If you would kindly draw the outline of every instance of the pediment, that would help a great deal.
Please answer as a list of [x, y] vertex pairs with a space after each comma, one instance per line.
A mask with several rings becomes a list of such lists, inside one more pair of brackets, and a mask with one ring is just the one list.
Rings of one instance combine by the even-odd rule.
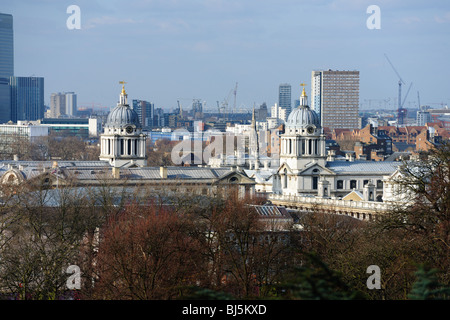
[[398, 169], [396, 170], [395, 170], [392, 174], [388, 176], [386, 180], [389, 181], [396, 181], [397, 179], [401, 179], [403, 176], [402, 172]]
[[1, 178], [1, 183], [4, 184], [18, 184], [24, 181], [25, 179], [25, 175], [24, 177], [23, 173], [18, 170], [14, 169], [10, 169], [3, 174]]
[[249, 185], [254, 185], [255, 183], [256, 182], [245, 175], [239, 172], [235, 171], [230, 171], [230, 172], [224, 175], [214, 182], [214, 184], [233, 184], [244, 185], [242, 184]]
[[336, 173], [329, 169], [320, 165], [320, 164], [315, 163], [299, 172], [299, 175], [312, 175], [316, 174], [321, 175], [336, 175]]
[[283, 163], [279, 168], [276, 173], [276, 174], [280, 174], [284, 173], [285, 169], [286, 169], [288, 174], [293, 174], [293, 170], [291, 169], [287, 163]]

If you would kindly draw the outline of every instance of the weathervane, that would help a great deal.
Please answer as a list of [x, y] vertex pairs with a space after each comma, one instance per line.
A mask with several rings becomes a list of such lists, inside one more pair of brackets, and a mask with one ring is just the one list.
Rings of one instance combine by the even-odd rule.
[[126, 83], [125, 81], [119, 81], [119, 84], [122, 84], [122, 94], [126, 95], [124, 94], [126, 94], [124, 86]]
[[302, 90], [302, 96], [306, 96], [305, 88], [306, 84], [305, 83], [301, 83], [300, 85], [303, 89]]

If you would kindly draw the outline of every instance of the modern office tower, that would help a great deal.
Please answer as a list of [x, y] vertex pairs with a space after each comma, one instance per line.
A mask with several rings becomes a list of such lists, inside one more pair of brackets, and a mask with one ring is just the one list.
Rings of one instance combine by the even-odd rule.
[[291, 112], [292, 108], [291, 107], [291, 85], [286, 83], [279, 85], [279, 91], [278, 106], [285, 110], [286, 110], [286, 114], [288, 117]]
[[9, 78], [0, 78], [0, 124], [6, 123], [11, 120], [12, 120], [11, 113], [11, 91], [10, 89]]
[[65, 92], [65, 110], [67, 115], [71, 117], [73, 117], [77, 116], [77, 95], [73, 92]]
[[133, 100], [132, 101], [132, 106], [133, 110], [135, 110], [139, 117], [139, 120], [144, 129], [149, 129], [153, 127], [154, 109], [154, 104], [147, 101], [135, 99]]
[[256, 121], [259, 121], [264, 122], [268, 116], [268, 110], [266, 102], [262, 103], [258, 109], [255, 109], [255, 117]]
[[44, 102], [44, 77], [10, 77], [11, 95], [11, 117], [13, 122], [17, 122], [19, 120], [23, 120], [34, 121], [43, 118], [45, 109]]
[[329, 70], [325, 71], [312, 71], [311, 88], [311, 108], [319, 115], [322, 127], [326, 127], [331, 130], [337, 128], [359, 128], [359, 71], [340, 71]]
[[13, 16], [10, 14], [6, 14], [0, 13], [0, 78], [8, 78], [14, 75], [14, 52], [13, 29]]
[[63, 93], [52, 93], [50, 99], [50, 118], [58, 118], [61, 116], [66, 114], [66, 95]]
[[168, 123], [165, 123], [164, 110], [161, 108], [156, 108], [155, 110], [154, 108], [153, 125], [155, 127], [163, 127], [166, 125], [168, 125]]

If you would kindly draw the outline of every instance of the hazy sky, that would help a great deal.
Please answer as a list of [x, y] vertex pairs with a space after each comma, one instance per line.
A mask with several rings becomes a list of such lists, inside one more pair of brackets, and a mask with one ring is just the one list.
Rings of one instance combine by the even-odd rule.
[[[73, 91], [77, 93], [79, 106], [115, 106], [121, 89], [119, 81], [125, 80], [129, 99], [141, 99], [154, 102], [156, 107], [171, 109], [177, 106], [177, 99], [188, 109], [194, 97], [206, 102], [207, 108], [216, 109], [217, 101], [222, 102], [228, 95], [232, 106], [234, 98], [230, 93], [238, 82], [237, 108], [250, 108], [263, 102], [270, 106], [277, 102], [278, 87], [280, 83], [291, 83], [293, 100], [301, 94], [299, 83], [306, 82], [309, 94], [312, 69], [360, 70], [360, 103], [366, 107], [382, 100], [387, 107], [395, 108], [398, 89], [398, 78], [386, 59], [386, 53], [404, 81], [403, 95], [412, 84], [405, 107], [417, 107], [419, 91], [421, 104], [429, 104], [436, 107], [450, 102], [450, 1], [343, 0], [136, 0], [19, 0], [1, 0], [0, 11], [14, 16], [15, 76], [45, 76], [45, 100], [48, 104], [51, 92]], [[66, 12], [69, 5], [78, 5], [81, 11], [81, 29], [69, 30], [65, 24], [70, 15]], [[381, 29], [368, 29], [365, 22], [372, 14], [366, 12], [369, 5], [378, 5], [381, 11]]]

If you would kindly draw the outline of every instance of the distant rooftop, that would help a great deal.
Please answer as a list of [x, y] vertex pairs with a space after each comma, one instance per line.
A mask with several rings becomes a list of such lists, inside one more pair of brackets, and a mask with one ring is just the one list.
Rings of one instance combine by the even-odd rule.
[[390, 174], [394, 172], [401, 164], [401, 162], [393, 161], [350, 161], [338, 160], [336, 161], [328, 162], [326, 167], [337, 173], [361, 173], [363, 172], [367, 174], [374, 173], [383, 173]]

